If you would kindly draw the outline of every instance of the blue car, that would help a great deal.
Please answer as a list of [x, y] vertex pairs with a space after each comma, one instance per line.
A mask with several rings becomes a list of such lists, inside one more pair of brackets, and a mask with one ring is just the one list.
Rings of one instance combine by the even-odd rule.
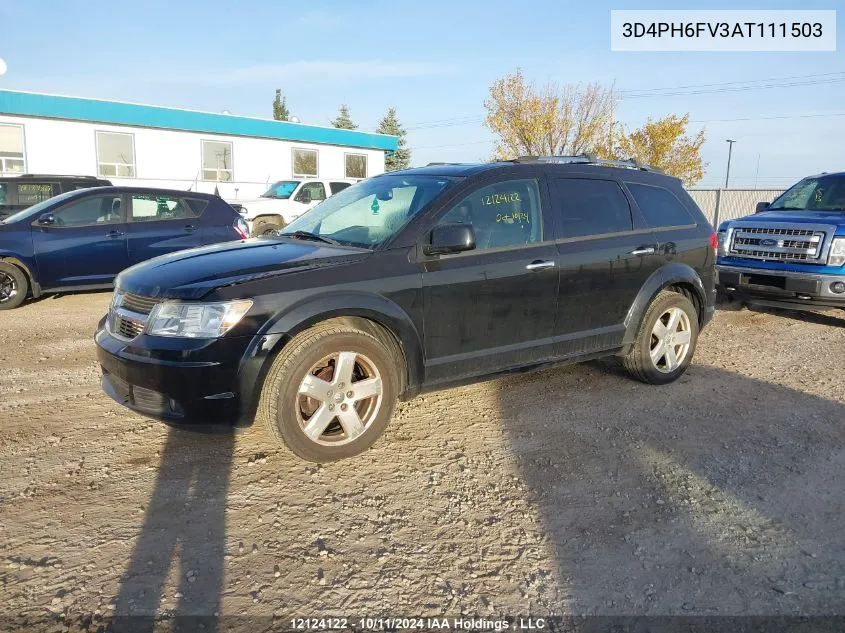
[[717, 261], [718, 288], [729, 297], [765, 306], [802, 310], [845, 308], [845, 172], [820, 174], [803, 179], [772, 202], [759, 202], [756, 214], [722, 223], [719, 228], [719, 255]]
[[0, 310], [16, 308], [30, 296], [36, 298], [47, 293], [111, 288], [115, 276], [125, 268], [156, 256], [203, 245], [242, 239], [248, 237], [248, 226], [236, 211], [219, 197], [203, 193], [146, 188], [109, 186], [72, 191], [43, 201], [0, 221]]

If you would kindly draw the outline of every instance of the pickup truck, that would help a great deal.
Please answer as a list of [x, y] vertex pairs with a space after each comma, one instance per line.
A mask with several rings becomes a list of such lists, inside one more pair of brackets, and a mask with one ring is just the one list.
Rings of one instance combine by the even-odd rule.
[[356, 180], [292, 179], [275, 182], [258, 198], [250, 199], [228, 200], [229, 204], [238, 211], [247, 222], [252, 236], [274, 234], [289, 223], [326, 198], [350, 186]]
[[729, 298], [767, 306], [801, 310], [845, 308], [845, 172], [820, 174], [803, 179], [770, 203], [759, 202], [755, 214], [721, 223], [718, 230], [719, 249], [717, 263], [718, 289]]

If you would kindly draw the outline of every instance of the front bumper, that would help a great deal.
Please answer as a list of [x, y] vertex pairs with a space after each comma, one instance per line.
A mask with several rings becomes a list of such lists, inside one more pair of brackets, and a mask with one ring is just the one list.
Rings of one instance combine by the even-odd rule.
[[822, 274], [773, 269], [726, 265], [717, 265], [717, 287], [728, 294], [738, 296], [751, 302], [777, 307], [801, 309], [824, 308], [845, 308], [845, 292], [835, 292], [834, 287], [840, 283], [845, 284], [845, 274], [840, 275]]
[[[98, 358], [102, 371], [102, 386], [107, 395], [120, 404], [140, 413], [176, 426], [232, 425], [243, 426], [251, 423], [253, 390], [244, 385], [243, 360], [248, 353], [252, 337], [236, 337], [211, 340], [164, 340], [143, 335], [134, 341], [127, 342], [113, 336], [101, 325], [95, 337]], [[151, 338], [162, 342], [162, 346], [146, 344]]]

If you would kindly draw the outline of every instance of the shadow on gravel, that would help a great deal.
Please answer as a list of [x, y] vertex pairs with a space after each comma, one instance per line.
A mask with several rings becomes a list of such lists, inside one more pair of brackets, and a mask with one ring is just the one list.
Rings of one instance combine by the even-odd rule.
[[561, 584], [570, 592], [569, 610], [576, 615], [664, 615], [845, 614], [845, 492], [840, 481], [845, 462], [845, 405], [719, 369], [694, 366], [676, 384], [660, 387], [634, 382], [611, 360], [506, 379], [497, 388], [507, 437], [542, 518], [550, 548], [558, 559]]
[[737, 312], [746, 309], [750, 311], [774, 315], [799, 321], [834, 327], [845, 327], [845, 310], [839, 309], [833, 309], [821, 311], [801, 311], [781, 309], [736, 301], [721, 300], [717, 305], [718, 311]]
[[[203, 435], [169, 428], [167, 438], [161, 453], [156, 484], [147, 507], [143, 525], [126, 571], [122, 578], [116, 604], [113, 631], [154, 631], [157, 618], [173, 616], [205, 616], [189, 619], [192, 630], [215, 631], [216, 621], [211, 615], [218, 612], [223, 588], [225, 542], [225, 506], [234, 449], [234, 434]], [[176, 595], [162, 595], [165, 586], [178, 586]], [[176, 582], [167, 582], [171, 574], [178, 574]]]

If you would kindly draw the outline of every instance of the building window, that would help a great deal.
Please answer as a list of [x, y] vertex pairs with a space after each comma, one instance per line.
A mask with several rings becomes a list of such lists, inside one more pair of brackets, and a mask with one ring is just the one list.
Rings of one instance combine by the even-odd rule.
[[101, 132], [97, 131], [96, 135], [98, 170], [98, 175], [104, 177], [122, 177], [131, 178], [135, 176], [134, 135], [125, 133]]
[[0, 125], [0, 174], [7, 173], [17, 174], [26, 172], [24, 144], [24, 130], [22, 125]]
[[362, 154], [351, 154], [347, 153], [345, 156], [345, 177], [348, 178], [363, 179], [367, 178], [367, 156]]
[[318, 174], [318, 151], [306, 149], [293, 149], [293, 177], [316, 177]]
[[203, 180], [214, 181], [229, 182], [233, 182], [233, 147], [231, 142], [211, 141], [202, 141], [202, 164]]

